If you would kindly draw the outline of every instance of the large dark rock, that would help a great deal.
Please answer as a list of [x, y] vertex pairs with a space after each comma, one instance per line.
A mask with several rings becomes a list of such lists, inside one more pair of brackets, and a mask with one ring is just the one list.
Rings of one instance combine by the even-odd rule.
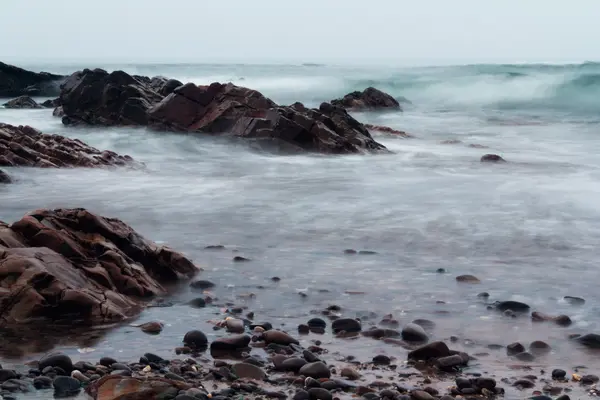
[[109, 150], [101, 151], [87, 145], [79, 140], [67, 138], [59, 135], [44, 134], [29, 126], [16, 126], [0, 123], [0, 166], [19, 166], [55, 168], [60, 167], [89, 167], [139, 165], [129, 156], [122, 156]]
[[35, 210], [11, 225], [0, 222], [0, 324], [17, 324], [67, 320], [72, 324], [78, 321], [89, 323], [105, 323], [123, 320], [139, 313], [148, 300], [157, 295], [166, 295], [165, 284], [194, 276], [199, 270], [191, 261], [178, 252], [145, 239], [122, 221], [95, 215], [84, 209]]
[[18, 97], [3, 104], [4, 108], [15, 109], [35, 109], [44, 108], [39, 104], [33, 99], [30, 96], [24, 95]]
[[147, 109], [155, 103], [161, 100], [162, 96], [151, 89], [148, 84], [122, 71], [115, 71], [111, 73], [101, 69], [85, 70], [77, 72], [68, 77], [62, 85], [59, 99], [64, 115], [62, 120], [65, 125], [91, 125], [112, 126], [116, 125], [123, 126], [142, 126], [147, 125], [148, 121]]
[[227, 134], [263, 142], [283, 143], [294, 150], [338, 154], [372, 151], [386, 151], [384, 146], [374, 141], [366, 127], [350, 116], [343, 108], [324, 103], [317, 109], [308, 109], [298, 102], [291, 106], [279, 106], [255, 90], [228, 84], [214, 83], [208, 86], [199, 86], [187, 84], [178, 88], [148, 111], [154, 128], [178, 131]]
[[390, 95], [373, 87], [369, 87], [362, 92], [358, 91], [352, 92], [339, 99], [332, 100], [331, 103], [338, 106], [351, 110], [365, 110], [386, 109], [401, 110], [401, 107], [398, 101]]
[[38, 73], [30, 71], [0, 62], [0, 97], [15, 97], [24, 95], [37, 96], [57, 96], [59, 92], [59, 85], [65, 78], [64, 76], [42, 72]]

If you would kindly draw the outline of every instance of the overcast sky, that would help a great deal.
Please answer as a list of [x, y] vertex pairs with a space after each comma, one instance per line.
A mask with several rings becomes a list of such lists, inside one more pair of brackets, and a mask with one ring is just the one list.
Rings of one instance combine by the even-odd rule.
[[402, 64], [439, 64], [463, 62], [549, 62], [595, 60], [600, 59], [600, 0], [275, 0], [14, 0], [0, 0], [0, 60], [9, 62], [30, 61], [62, 61], [69, 62], [99, 60], [110, 62], [318, 62], [361, 64], [387, 62]]

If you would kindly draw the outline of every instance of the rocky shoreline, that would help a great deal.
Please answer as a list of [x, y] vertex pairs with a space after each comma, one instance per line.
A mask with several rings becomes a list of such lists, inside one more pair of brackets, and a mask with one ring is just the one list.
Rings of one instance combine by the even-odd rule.
[[[293, 329], [274, 329], [275, 323], [259, 322], [252, 311], [230, 304], [225, 308], [209, 295], [202, 295], [190, 307], [215, 307], [214, 330], [223, 334], [210, 342], [205, 332], [193, 329], [173, 345], [173, 357], [164, 358], [149, 351], [134, 362], [107, 357], [75, 360], [63, 353], [51, 353], [20, 366], [0, 368], [0, 400], [14, 399], [40, 389], [46, 396], [69, 397], [85, 393], [98, 400], [290, 398], [297, 400], [347, 398], [417, 400], [512, 397], [517, 392], [519, 397], [570, 399], [568, 393], [594, 395], [598, 376], [572, 368], [539, 367], [538, 355], [548, 351], [547, 344], [538, 340], [527, 347], [519, 342], [487, 349], [505, 352], [517, 366], [512, 375], [484, 372], [495, 369], [482, 363], [483, 352], [468, 354], [458, 337], [432, 342], [434, 322], [421, 319], [402, 325], [391, 315], [369, 322], [334, 304]], [[299, 103], [280, 106], [256, 90], [223, 83], [198, 85], [160, 77], [133, 76], [121, 71], [109, 72], [99, 69], [79, 71], [68, 77], [27, 71], [0, 63], [0, 96], [20, 96], [5, 105], [12, 108], [52, 108], [65, 126], [136, 126], [163, 132], [229, 135], [271, 145], [275, 142], [287, 151], [332, 154], [390, 153], [370, 134], [375, 131], [408, 139], [413, 135], [390, 127], [362, 124], [347, 111], [373, 110], [401, 112], [400, 102], [375, 88], [353, 93], [311, 109]], [[0, 222], [0, 329], [41, 333], [50, 325], [89, 326], [130, 321], [158, 297], [169, 295], [171, 286], [192, 279], [201, 269], [179, 252], [146, 239], [121, 220], [96, 215], [83, 208], [34, 210], [13, 224]], [[0, 125], [0, 184], [15, 181], [8, 175], [12, 167], [67, 168], [143, 167], [143, 163], [125, 155], [95, 149], [76, 139], [42, 133], [30, 126]], [[328, 348], [332, 341], [341, 342], [349, 352], [365, 339], [387, 346], [364, 359]], [[529, 314], [529, 305], [507, 301], [489, 304], [490, 310], [510, 318]], [[534, 311], [532, 320], [569, 327], [571, 320], [566, 315], [551, 316]], [[573, 341], [588, 348], [600, 347], [600, 335], [572, 336]], [[163, 322], [152, 321], [135, 326], [146, 334], [158, 335], [165, 329]], [[190, 287], [203, 291], [214, 285], [211, 281], [195, 280]], [[505, 163], [504, 157], [485, 153], [480, 162]], [[478, 278], [464, 275], [456, 278], [458, 284], [477, 284]], [[29, 96], [59, 97], [39, 105]], [[233, 262], [248, 261], [238, 254]]]

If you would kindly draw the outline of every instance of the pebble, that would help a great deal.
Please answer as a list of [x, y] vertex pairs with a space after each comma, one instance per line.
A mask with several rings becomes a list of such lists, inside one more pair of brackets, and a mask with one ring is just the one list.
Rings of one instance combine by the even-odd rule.
[[514, 312], [527, 312], [530, 308], [530, 306], [524, 303], [516, 301], [503, 301], [501, 302], [497, 302], [495, 305], [498, 310], [503, 312], [509, 310], [513, 311]]
[[425, 391], [421, 390], [414, 390], [410, 392], [411, 399], [416, 400], [435, 400], [435, 399], [432, 395]]
[[590, 374], [582, 376], [581, 381], [584, 384], [589, 385], [597, 383], [600, 379], [597, 375]]
[[325, 364], [321, 362], [314, 362], [312, 363], [308, 363], [301, 367], [299, 371], [299, 374], [316, 379], [327, 378], [331, 378], [331, 372]]
[[506, 346], [507, 351], [507, 355], [512, 356], [521, 353], [525, 351], [525, 347], [520, 343], [516, 342], [510, 344]]
[[14, 379], [17, 378], [17, 374], [14, 371], [5, 369], [0, 369], [0, 383], [4, 382], [10, 379]]
[[326, 389], [322, 388], [310, 388], [308, 391], [309, 399], [312, 400], [331, 400], [334, 398], [333, 397], [330, 391]]
[[202, 290], [212, 288], [216, 286], [213, 282], [206, 280], [197, 280], [192, 282], [191, 282], [189, 286], [193, 289]]
[[245, 262], [252, 261], [248, 258], [247, 258], [240, 256], [235, 256], [233, 259], [234, 262]]
[[307, 364], [307, 360], [297, 357], [289, 357], [291, 358], [287, 358], [280, 364], [279, 369], [286, 371], [298, 372], [303, 366]]
[[235, 335], [231, 336], [218, 338], [213, 341], [210, 346], [211, 350], [216, 350], [233, 351], [242, 349], [247, 348], [251, 340], [250, 336], [246, 335]]
[[450, 356], [438, 358], [436, 361], [436, 365], [442, 370], [446, 371], [450, 371], [455, 369], [460, 366], [466, 364], [464, 359], [460, 355], [456, 354]]
[[445, 343], [440, 341], [436, 341], [420, 347], [408, 353], [408, 360], [421, 360], [426, 361], [432, 359], [436, 359], [441, 357], [445, 357], [451, 355], [450, 351], [448, 347]]
[[110, 357], [103, 357], [99, 360], [99, 364], [103, 366], [110, 367], [112, 364], [117, 362], [116, 360]]
[[355, 319], [347, 318], [341, 318], [333, 321], [332, 324], [332, 329], [334, 333], [345, 332], [349, 333], [360, 332], [362, 329], [361, 323]]
[[359, 372], [358, 372], [354, 369], [350, 367], [343, 367], [340, 372], [340, 376], [352, 381], [354, 380], [358, 380], [361, 376]]
[[530, 344], [529, 349], [532, 354], [537, 355], [541, 355], [549, 353], [551, 350], [551, 346], [546, 343], [542, 341], [535, 341]]
[[242, 333], [246, 330], [245, 329], [244, 321], [240, 319], [234, 318], [227, 318], [225, 322], [226, 328], [228, 332], [233, 333]]
[[565, 379], [566, 375], [567, 374], [565, 370], [559, 369], [554, 369], [551, 374], [553, 380], [561, 380]]
[[156, 321], [152, 321], [143, 324], [139, 326], [141, 330], [145, 333], [152, 334], [158, 334], [162, 332], [163, 328], [164, 325], [161, 323]]
[[600, 348], [600, 335], [591, 333], [593, 334], [587, 334], [576, 338], [576, 341], [583, 345], [587, 347], [596, 349]]
[[520, 387], [524, 389], [527, 389], [535, 387], [535, 383], [533, 381], [526, 379], [519, 379], [513, 383], [513, 386], [518, 387]]
[[71, 377], [78, 380], [78, 381], [82, 383], [86, 383], [90, 381], [90, 379], [80, 371], [78, 370], [73, 370], [71, 373]]
[[373, 364], [378, 365], [390, 365], [391, 363], [391, 358], [385, 355], [376, 355], [372, 360]]
[[405, 341], [416, 342], [427, 342], [429, 339], [424, 329], [419, 325], [413, 323], [409, 323], [402, 329], [401, 333], [402, 337]]
[[565, 296], [564, 299], [566, 302], [572, 305], [582, 305], [585, 303], [585, 299], [581, 298], [582, 297], [569, 296]]
[[327, 325], [326, 321], [321, 318], [315, 317], [317, 318], [313, 318], [308, 321], [307, 324], [310, 329], [318, 329], [320, 328], [325, 329]]
[[458, 276], [455, 278], [457, 282], [464, 283], [476, 284], [481, 282], [478, 278], [473, 275], [467, 275], [469, 274], [465, 275], [462, 275]]
[[205, 334], [198, 330], [191, 330], [193, 331], [188, 331], [185, 335], [183, 339], [183, 343], [187, 346], [193, 349], [201, 350], [202, 349], [206, 349], [208, 345], [208, 340]]
[[504, 163], [507, 161], [500, 156], [495, 154], [486, 154], [481, 157], [480, 162], [485, 163]]
[[70, 373], [73, 369], [73, 365], [72, 361], [70, 357], [60, 352], [51, 353], [44, 356], [40, 359], [38, 369], [43, 370], [47, 367], [58, 367], [65, 371], [66, 373]]
[[262, 337], [267, 344], [275, 343], [276, 344], [286, 346], [292, 344], [299, 344], [298, 340], [292, 337], [286, 333], [282, 331], [276, 330], [269, 330], [262, 333]]
[[54, 391], [54, 397], [59, 398], [65, 397], [69, 397], [73, 396], [77, 394], [81, 391], [81, 382], [74, 378], [66, 376], [59, 376], [54, 379], [53, 383]]
[[528, 352], [523, 352], [516, 354], [514, 357], [520, 361], [529, 362], [531, 362], [535, 360], [535, 356], [532, 354]]
[[247, 363], [244, 362], [233, 365], [231, 368], [233, 373], [240, 378], [243, 378], [259, 380], [263, 380], [266, 376], [265, 372], [260, 368], [254, 365]]
[[52, 387], [52, 379], [48, 377], [44, 376], [40, 376], [35, 378], [34, 377], [33, 383], [34, 387], [39, 390], [44, 389], [48, 389]]

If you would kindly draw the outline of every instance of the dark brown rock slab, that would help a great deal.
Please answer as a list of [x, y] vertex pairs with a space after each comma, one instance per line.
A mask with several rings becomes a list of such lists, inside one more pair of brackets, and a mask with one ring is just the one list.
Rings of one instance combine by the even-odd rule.
[[331, 103], [349, 110], [381, 110], [385, 109], [392, 110], [402, 110], [398, 101], [390, 95], [380, 90], [373, 87], [369, 87], [362, 91], [356, 91], [346, 94], [343, 98], [332, 100]]
[[165, 284], [193, 277], [200, 269], [182, 254], [144, 238], [123, 222], [117, 219], [98, 216], [84, 209], [78, 209], [35, 210], [11, 225], [0, 223], [0, 321], [4, 324], [22, 324], [53, 321], [78, 321], [88, 324], [96, 324], [121, 321], [137, 315], [152, 297], [166, 294]]
[[50, 97], [58, 95], [60, 83], [66, 78], [65, 76], [43, 72], [34, 72], [0, 62], [0, 97], [6, 97], [10, 98], [25, 95]]
[[109, 73], [103, 69], [85, 70], [76, 72], [67, 78], [64, 83], [60, 85], [61, 90], [59, 99], [64, 115], [62, 119], [63, 124], [68, 125], [130, 126], [144, 126], [148, 124], [147, 110], [154, 104], [161, 100], [163, 96], [151, 89], [147, 83], [122, 71], [116, 71]]
[[108, 150], [102, 151], [87, 145], [79, 140], [53, 134], [44, 134], [29, 126], [16, 126], [0, 123], [0, 166], [17, 167], [42, 167], [46, 168], [73, 167], [97, 167], [120, 166], [142, 166], [127, 155], [123, 156]]

